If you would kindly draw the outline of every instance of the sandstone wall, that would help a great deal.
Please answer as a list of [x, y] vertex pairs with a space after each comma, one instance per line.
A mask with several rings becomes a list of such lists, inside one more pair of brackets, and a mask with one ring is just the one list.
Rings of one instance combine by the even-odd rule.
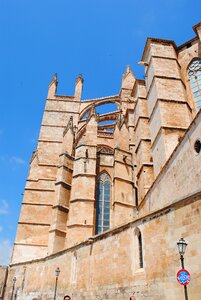
[[147, 194], [143, 202], [140, 207], [140, 210], [142, 214], [146, 212], [156, 210], [164, 207], [183, 198], [187, 198], [200, 192], [201, 188], [201, 157], [200, 153], [196, 153], [195, 148], [195, 141], [200, 140], [201, 132], [201, 110], [197, 115], [181, 142], [175, 150], [171, 157], [164, 167], [156, 180]]
[[[183, 297], [183, 289], [177, 282], [175, 276], [180, 267], [179, 257], [176, 242], [183, 236], [189, 243], [185, 256], [186, 267], [191, 273], [192, 281], [189, 285], [189, 298], [195, 300], [200, 299], [201, 288], [200, 279], [201, 244], [200, 240], [201, 194], [201, 155], [195, 151], [195, 142], [200, 141], [201, 131], [201, 112], [197, 113], [187, 77], [187, 68], [192, 58], [200, 56], [200, 24], [194, 28], [198, 36], [185, 45], [178, 47], [171, 41], [148, 38], [143, 56], [145, 66], [145, 81], [136, 79], [129, 67], [123, 76], [122, 85], [119, 95], [80, 102], [83, 80], [81, 76], [77, 77], [74, 96], [56, 96], [57, 79], [55, 74], [50, 85], [39, 138], [37, 150], [32, 158], [21, 211], [11, 265], [9, 271], [5, 300], [11, 299], [12, 291], [15, 299], [24, 300], [42, 299], [49, 300], [53, 298], [55, 283], [55, 270], [58, 266], [61, 271], [58, 281], [58, 300], [63, 298], [64, 294], [72, 294], [72, 300], [96, 299], [127, 300], [133, 293], [137, 300], [149, 299], [154, 300], [179, 299]], [[95, 236], [95, 223], [96, 179], [101, 171], [107, 171], [111, 178], [111, 230]], [[108, 114], [102, 116], [102, 121], [115, 120], [116, 126], [113, 134], [99, 127], [99, 118], [96, 114], [95, 107], [106, 103], [118, 103], [118, 109], [111, 120]], [[97, 151], [102, 146], [112, 150], [108, 155]], [[0, 285], [5, 277], [5, 270], [0, 269]], [[87, 119], [79, 121], [86, 114], [90, 113]], [[138, 237], [142, 235], [142, 245]], [[14, 276], [17, 280], [13, 286]], [[136, 196], [138, 187], [138, 202]]]
[[[151, 300], [180, 299], [183, 297], [183, 287], [179, 285], [176, 279], [176, 274], [180, 267], [180, 262], [176, 242], [183, 236], [187, 240], [188, 244], [185, 256], [186, 267], [190, 272], [192, 277], [192, 281], [189, 285], [189, 299], [197, 300], [200, 299], [201, 287], [200, 283], [201, 275], [200, 268], [201, 254], [200, 250], [201, 244], [199, 237], [201, 233], [200, 221], [201, 207], [201, 195], [172, 204], [168, 209], [163, 209], [157, 212], [149, 214], [126, 225], [97, 236], [69, 249], [47, 258], [22, 264], [14, 265], [10, 268], [5, 300], [10, 299], [12, 280], [14, 276], [17, 278], [15, 290], [17, 291], [17, 299], [24, 300], [31, 300], [37, 296], [41, 296], [43, 300], [49, 300], [53, 298], [55, 282], [55, 278], [54, 271], [58, 266], [61, 270], [58, 281], [58, 295], [57, 299], [61, 300], [64, 294], [71, 294], [73, 300], [90, 299], [109, 299], [113, 300], [118, 299], [124, 300], [129, 299], [129, 296], [134, 293], [137, 300], [147, 299]], [[140, 230], [142, 235], [143, 257], [143, 268], [139, 268], [139, 248], [136, 230]]]

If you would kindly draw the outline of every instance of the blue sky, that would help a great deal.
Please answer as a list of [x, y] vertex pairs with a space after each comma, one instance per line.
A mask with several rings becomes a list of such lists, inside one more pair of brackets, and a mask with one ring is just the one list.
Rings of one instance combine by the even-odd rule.
[[136, 64], [141, 58], [147, 36], [174, 40], [178, 46], [195, 36], [192, 26], [201, 21], [200, 0], [137, 1], [133, 0], [51, 0], [0, 0], [0, 77], [1, 97], [0, 138], [0, 265], [8, 263], [12, 245], [14, 241], [25, 182], [32, 153], [35, 150], [49, 83], [54, 73], [57, 72], [59, 81], [58, 94], [73, 95], [76, 76], [82, 72], [84, 79], [83, 99], [100, 97], [119, 93], [122, 75], [127, 65], [131, 67], [137, 78], [143, 78], [143, 68]]

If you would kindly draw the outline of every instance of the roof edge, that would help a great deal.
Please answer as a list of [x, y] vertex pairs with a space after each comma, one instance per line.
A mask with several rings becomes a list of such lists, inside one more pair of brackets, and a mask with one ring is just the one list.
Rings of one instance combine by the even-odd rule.
[[144, 61], [145, 56], [147, 52], [147, 49], [151, 42], [161, 44], [168, 44], [166, 45], [170, 44], [174, 46], [173, 47], [177, 50], [177, 47], [174, 41], [172, 40], [163, 39], [159, 38], [148, 37], [146, 41], [146, 42], [142, 56], [142, 59], [140, 60]]
[[196, 34], [197, 36], [197, 28], [200, 27], [201, 27], [201, 22], [200, 22], [196, 24], [192, 27], [194, 31]]

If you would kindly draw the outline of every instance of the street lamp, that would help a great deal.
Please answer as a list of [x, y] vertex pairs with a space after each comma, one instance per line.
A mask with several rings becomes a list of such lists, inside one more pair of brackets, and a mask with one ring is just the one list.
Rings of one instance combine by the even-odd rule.
[[[181, 264], [183, 270], [184, 268], [184, 256], [187, 245], [186, 241], [182, 238], [178, 241], [180, 242], [177, 242], [178, 249], [180, 256]], [[185, 300], [188, 300], [187, 287], [185, 284], [184, 287]]]
[[58, 279], [60, 272], [60, 270], [58, 266], [55, 271], [55, 285], [54, 296], [54, 300], [56, 300], [57, 286]]
[[13, 279], [12, 293], [11, 296], [11, 300], [13, 300], [14, 292], [16, 280], [17, 280], [15, 276]]

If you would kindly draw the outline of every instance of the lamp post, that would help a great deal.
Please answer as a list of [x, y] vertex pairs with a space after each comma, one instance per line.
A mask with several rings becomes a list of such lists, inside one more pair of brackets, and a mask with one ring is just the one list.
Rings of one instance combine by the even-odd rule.
[[[180, 242], [177, 242], [178, 249], [180, 256], [181, 264], [183, 270], [184, 268], [184, 256], [187, 245], [186, 241], [182, 238], [178, 241]], [[185, 284], [184, 287], [185, 300], [188, 300], [187, 286]]]
[[54, 300], [56, 300], [57, 286], [58, 279], [60, 272], [60, 270], [58, 266], [55, 271], [55, 285], [54, 296]]
[[13, 279], [12, 293], [11, 296], [11, 300], [13, 300], [14, 294], [15, 284], [17, 279], [16, 278], [15, 276]]

